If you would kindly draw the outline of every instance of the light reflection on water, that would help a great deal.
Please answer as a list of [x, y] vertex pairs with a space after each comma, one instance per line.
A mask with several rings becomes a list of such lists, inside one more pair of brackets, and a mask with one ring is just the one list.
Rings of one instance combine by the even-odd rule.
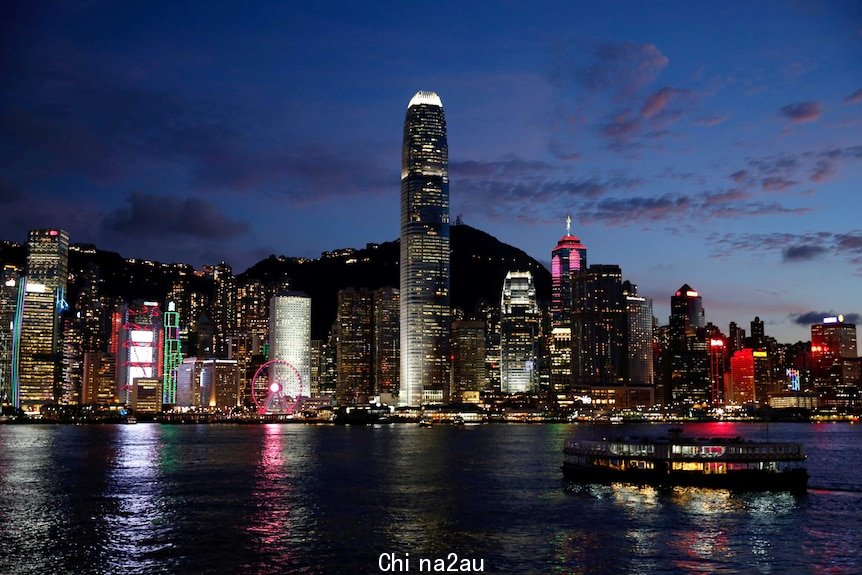
[[[858, 550], [862, 544], [862, 497], [860, 480], [862, 429], [845, 427], [780, 426], [770, 431], [774, 439], [811, 442], [824, 448], [810, 451], [812, 482], [821, 487], [800, 498], [785, 494], [737, 494], [719, 490], [571, 484], [560, 480], [561, 446], [566, 436], [617, 433], [621, 430], [559, 425], [529, 425], [419, 428], [415, 426], [321, 427], [291, 425], [241, 426], [0, 426], [0, 573], [236, 573], [375, 574], [379, 554], [387, 551], [435, 558], [454, 551], [462, 557], [484, 558], [487, 573], [784, 573], [862, 573]], [[721, 426], [721, 432], [745, 436], [746, 427]], [[630, 428], [622, 432], [633, 435], [644, 431]]]

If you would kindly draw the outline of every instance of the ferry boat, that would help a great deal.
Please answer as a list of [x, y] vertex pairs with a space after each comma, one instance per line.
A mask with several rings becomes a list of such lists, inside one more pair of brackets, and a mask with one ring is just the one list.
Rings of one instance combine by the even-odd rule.
[[749, 490], [805, 490], [809, 476], [804, 466], [805, 456], [801, 445], [793, 443], [752, 442], [738, 438], [699, 438], [683, 437], [680, 430], [672, 430], [665, 438], [620, 438], [613, 440], [586, 440], [571, 438], [565, 441], [563, 471], [565, 479], [589, 482], [613, 482], [617, 481], [664, 486], [680, 485]]

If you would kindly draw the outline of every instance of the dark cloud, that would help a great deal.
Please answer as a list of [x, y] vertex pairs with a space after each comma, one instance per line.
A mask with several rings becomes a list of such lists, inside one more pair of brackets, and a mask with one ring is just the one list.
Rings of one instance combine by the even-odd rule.
[[822, 112], [822, 103], [818, 101], [804, 101], [786, 105], [779, 109], [779, 113], [786, 118], [793, 122], [801, 123], [806, 122], [810, 122], [818, 119]]
[[104, 230], [120, 234], [131, 234], [148, 239], [158, 239], [186, 237], [208, 240], [224, 240], [244, 235], [249, 229], [248, 223], [235, 220], [223, 214], [213, 205], [202, 199], [192, 197], [183, 199], [167, 196], [140, 193], [136, 192], [127, 197], [128, 207], [120, 208], [108, 214], [102, 223]]
[[825, 256], [831, 256], [841, 258], [851, 265], [862, 271], [862, 230], [852, 230], [847, 232], [837, 233], [830, 231], [807, 232], [797, 233], [783, 232], [760, 234], [714, 234], [709, 239], [715, 248], [713, 255], [720, 256], [741, 251], [759, 254], [771, 254], [780, 253], [783, 262], [788, 263], [809, 260]]
[[623, 43], [606, 43], [596, 46], [592, 51], [593, 61], [578, 71], [577, 78], [584, 87], [594, 91], [609, 90], [619, 98], [631, 98], [644, 87], [654, 81], [661, 71], [668, 66], [669, 60], [655, 45], [627, 42]]
[[792, 246], [788, 246], [782, 250], [782, 258], [784, 262], [804, 261], [813, 260], [829, 251], [827, 247], [816, 245], [796, 245]]
[[[809, 326], [822, 323], [823, 319], [827, 317], [834, 317], [840, 314], [830, 311], [831, 312], [815, 311], [806, 312], [797, 314], [790, 314], [790, 319], [798, 325], [806, 327]], [[846, 313], [848, 314], [843, 314], [845, 322], [848, 323], [858, 324], [861, 316], [857, 313]]]
[[844, 99], [845, 104], [855, 104], [862, 103], [862, 89], [858, 89]]

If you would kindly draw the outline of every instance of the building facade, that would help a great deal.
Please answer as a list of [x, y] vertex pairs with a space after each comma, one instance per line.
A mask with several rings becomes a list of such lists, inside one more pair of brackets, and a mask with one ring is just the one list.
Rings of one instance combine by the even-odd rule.
[[536, 297], [536, 291], [532, 275], [529, 271], [509, 271], [504, 281], [501, 300], [500, 381], [500, 389], [502, 393], [520, 393], [537, 391], [539, 379], [539, 340], [541, 333], [541, 317]]
[[401, 368], [399, 404], [409, 406], [446, 401], [449, 381], [450, 293], [450, 254], [448, 148], [445, 117], [441, 100], [435, 93], [420, 91], [410, 100], [405, 121], [402, 154], [400, 240], [400, 310]]
[[299, 374], [300, 381], [296, 381], [293, 371], [286, 366], [274, 366], [269, 373], [271, 378], [284, 382], [284, 395], [294, 398], [310, 396], [311, 362], [311, 298], [304, 294], [295, 292], [285, 292], [273, 297], [270, 302], [270, 339], [269, 360], [283, 360], [289, 362]]
[[556, 394], [570, 389], [572, 382], [572, 274], [579, 272], [587, 267], [587, 249], [576, 236], [571, 235], [571, 218], [567, 217], [566, 233], [559, 241], [551, 253], [551, 331], [549, 341], [550, 387]]

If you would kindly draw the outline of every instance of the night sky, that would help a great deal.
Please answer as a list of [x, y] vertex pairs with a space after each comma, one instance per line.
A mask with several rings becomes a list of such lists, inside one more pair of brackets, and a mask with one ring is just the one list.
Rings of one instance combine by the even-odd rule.
[[665, 324], [672, 292], [687, 282], [702, 294], [708, 318], [725, 330], [732, 319], [746, 327], [756, 314], [766, 321], [766, 332], [784, 342], [810, 338], [808, 324], [826, 313], [862, 313], [862, 4], [858, 2], [557, 2], [540, 4], [505, 2], [107, 2], [3, 2], [0, 8], [0, 239], [25, 241], [28, 228], [56, 226], [69, 230], [72, 242], [87, 242], [129, 256], [203, 264], [226, 260], [238, 272], [269, 254], [318, 257], [321, 251], [396, 239], [399, 233], [400, 149], [406, 104], [417, 90], [435, 90], [444, 102], [449, 134], [451, 214], [547, 263], [569, 213], [592, 263], [615, 263], [655, 304], [655, 314]]

